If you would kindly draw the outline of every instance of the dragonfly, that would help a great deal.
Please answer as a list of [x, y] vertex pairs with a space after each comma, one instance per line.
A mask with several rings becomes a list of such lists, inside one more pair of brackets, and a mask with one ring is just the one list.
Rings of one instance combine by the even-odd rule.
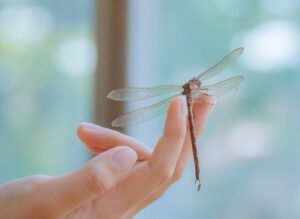
[[244, 76], [237, 76], [229, 78], [220, 82], [204, 86], [203, 81], [217, 75], [237, 60], [243, 52], [245, 48], [241, 47], [232, 51], [210, 68], [193, 78], [183, 85], [167, 85], [148, 87], [131, 87], [113, 90], [108, 93], [107, 98], [117, 101], [135, 101], [144, 100], [166, 95], [168, 97], [161, 101], [151, 105], [127, 113], [119, 117], [112, 121], [112, 126], [117, 127], [124, 127], [142, 123], [148, 121], [157, 117], [166, 111], [172, 99], [177, 96], [185, 96], [187, 105], [190, 136], [193, 153], [195, 168], [195, 183], [199, 185], [197, 188], [199, 192], [201, 186], [200, 177], [200, 172], [197, 148], [197, 140], [195, 132], [195, 125], [193, 109], [193, 103], [200, 101], [203, 95], [210, 96], [219, 97], [238, 87], [244, 79]]

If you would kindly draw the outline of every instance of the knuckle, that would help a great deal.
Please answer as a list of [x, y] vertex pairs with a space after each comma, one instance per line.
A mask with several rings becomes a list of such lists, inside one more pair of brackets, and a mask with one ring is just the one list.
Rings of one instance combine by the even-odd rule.
[[159, 171], [159, 184], [163, 184], [169, 181], [171, 180], [169, 179], [171, 179], [173, 175], [173, 171], [172, 171], [169, 169], [163, 169]]
[[203, 133], [204, 127], [204, 125], [197, 122], [196, 125], [196, 135], [198, 136]]
[[43, 218], [48, 219], [53, 218], [57, 218], [58, 213], [56, 209], [53, 209], [50, 213], [49, 210], [49, 202], [43, 197], [45, 197], [45, 193], [48, 189], [48, 179], [49, 179], [53, 178], [49, 176], [37, 175], [32, 177], [28, 178], [31, 182], [32, 184], [28, 187], [27, 188], [25, 196], [30, 197], [30, 206], [35, 209], [35, 216], [38, 218]]
[[175, 182], [181, 179], [183, 175], [183, 171], [177, 170], [176, 170], [173, 175], [172, 180], [174, 182]]
[[184, 140], [186, 136], [186, 131], [183, 131], [183, 130], [179, 132], [178, 135], [177, 135], [174, 137], [178, 140], [176, 141], [184, 141]]
[[98, 194], [102, 192], [106, 191], [110, 188], [111, 184], [108, 177], [104, 177], [103, 174], [101, 174], [99, 170], [92, 166], [87, 166], [89, 167], [86, 167], [85, 171], [87, 175], [87, 179], [85, 183], [85, 187], [88, 193], [93, 194]]
[[162, 140], [169, 143], [173, 144], [177, 144], [181, 142], [184, 142], [186, 135], [184, 132], [181, 132], [176, 135], [167, 135], [165, 134]]

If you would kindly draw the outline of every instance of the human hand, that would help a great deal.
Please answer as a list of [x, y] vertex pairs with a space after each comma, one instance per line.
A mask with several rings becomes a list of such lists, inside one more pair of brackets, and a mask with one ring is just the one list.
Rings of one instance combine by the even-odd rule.
[[[73, 172], [60, 177], [40, 176], [32, 176], [6, 184], [0, 187], [0, 215], [4, 218], [113, 218], [121, 219], [126, 218], [131, 218], [142, 209], [156, 200], [175, 182], [180, 179], [191, 155], [191, 141], [187, 127], [185, 99], [177, 98], [171, 102], [168, 112], [164, 132], [152, 153], [144, 144], [132, 138], [115, 131], [91, 124], [83, 123], [78, 129], [79, 137], [89, 150], [99, 155], [92, 159], [82, 168]], [[203, 102], [193, 104], [195, 117], [197, 136], [200, 136], [213, 105]]]

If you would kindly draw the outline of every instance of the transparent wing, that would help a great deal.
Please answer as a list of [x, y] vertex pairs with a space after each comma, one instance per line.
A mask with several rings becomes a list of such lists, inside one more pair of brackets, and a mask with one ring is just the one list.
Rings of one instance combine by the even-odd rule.
[[154, 97], [162, 95], [171, 95], [173, 94], [182, 92], [183, 88], [179, 85], [163, 85], [165, 86], [145, 87], [144, 88], [138, 87], [133, 87], [114, 90], [113, 90], [107, 95], [107, 99], [108, 98], [119, 101], [132, 101], [148, 99]]
[[244, 77], [242, 76], [236, 76], [217, 83], [216, 84], [204, 86], [202, 87], [198, 90], [193, 91], [193, 92], [197, 97], [197, 93], [199, 95], [203, 94], [217, 96], [217, 97], [222, 95], [238, 87], [240, 84], [244, 79]]
[[112, 121], [112, 126], [116, 127], [120, 127], [133, 125], [145, 122], [155, 118], [165, 112], [169, 105], [172, 99], [180, 94], [173, 96], [166, 99], [162, 101], [152, 105], [133, 111], [123, 115], [119, 117]]
[[236, 49], [225, 56], [225, 57], [212, 67], [207, 70], [199, 75], [197, 78], [198, 80], [202, 81], [209, 78], [214, 76], [218, 74], [225, 69], [235, 61], [243, 52], [244, 48], [242, 47], [237, 49]]

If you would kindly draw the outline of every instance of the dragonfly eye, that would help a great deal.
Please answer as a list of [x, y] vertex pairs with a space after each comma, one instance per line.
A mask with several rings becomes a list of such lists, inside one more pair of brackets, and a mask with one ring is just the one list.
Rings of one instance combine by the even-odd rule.
[[189, 83], [184, 84], [183, 87], [182, 85], [183, 89], [188, 89], [189, 87]]

